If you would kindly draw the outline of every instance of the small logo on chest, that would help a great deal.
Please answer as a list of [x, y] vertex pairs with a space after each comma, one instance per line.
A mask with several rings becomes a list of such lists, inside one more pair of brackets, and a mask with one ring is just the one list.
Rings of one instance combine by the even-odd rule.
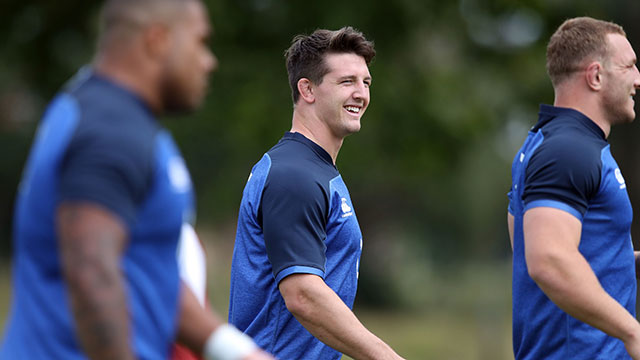
[[341, 209], [343, 213], [342, 215], [342, 219], [343, 218], [354, 215], [353, 214], [352, 209], [347, 203], [347, 200], [344, 196], [342, 199], [341, 197]]
[[619, 168], [616, 168], [614, 172], [616, 179], [619, 183], [620, 184], [619, 188], [622, 189], [626, 188], [626, 185], [624, 177], [623, 177]]

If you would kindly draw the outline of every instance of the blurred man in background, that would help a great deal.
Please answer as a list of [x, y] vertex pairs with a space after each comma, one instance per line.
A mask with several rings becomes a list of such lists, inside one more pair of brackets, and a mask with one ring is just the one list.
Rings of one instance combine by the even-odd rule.
[[194, 198], [189, 174], [170, 134], [155, 120], [155, 115], [194, 109], [202, 100], [206, 89], [208, 73], [216, 67], [216, 59], [206, 45], [211, 26], [201, 0], [111, 0], [106, 3], [101, 15], [102, 27], [94, 67], [81, 72], [51, 103], [40, 125], [20, 186], [15, 212], [12, 305], [4, 340], [0, 349], [0, 359], [167, 359], [172, 342], [177, 339], [194, 352], [210, 359], [268, 359], [249, 338], [229, 325], [222, 325], [216, 316], [203, 308], [190, 289], [180, 282], [176, 257], [177, 243], [184, 223], [194, 221]]
[[640, 326], [635, 318], [636, 288], [635, 257], [630, 235], [632, 211], [624, 179], [611, 153], [607, 138], [613, 125], [632, 122], [635, 117], [633, 97], [640, 86], [640, 74], [636, 66], [636, 56], [622, 28], [612, 23], [583, 17], [568, 20], [561, 25], [551, 38], [547, 49], [547, 70], [555, 90], [554, 106], [542, 105], [539, 119], [513, 161], [508, 222], [513, 251], [513, 345], [516, 359], [629, 359], [640, 359]]
[[347, 26], [337, 31], [317, 30], [309, 36], [296, 36], [286, 54], [287, 69], [294, 102], [292, 128], [254, 167], [245, 188], [241, 204], [232, 266], [229, 321], [254, 338], [258, 344], [281, 359], [339, 359], [342, 352], [356, 359], [401, 359], [390, 347], [365, 328], [351, 311], [356, 292], [362, 236], [348, 190], [335, 165], [338, 153], [346, 136], [359, 131], [361, 118], [369, 104], [371, 77], [367, 66], [376, 54], [373, 45], [359, 32]]

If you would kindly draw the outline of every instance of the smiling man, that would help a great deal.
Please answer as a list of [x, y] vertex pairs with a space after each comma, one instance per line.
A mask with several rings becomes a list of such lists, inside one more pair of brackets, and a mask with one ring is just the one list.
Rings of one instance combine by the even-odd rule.
[[547, 49], [547, 69], [555, 91], [555, 106], [541, 105], [539, 122], [530, 130], [529, 136], [513, 161], [508, 223], [513, 251], [513, 342], [515, 359], [640, 359], [640, 326], [635, 318], [636, 288], [635, 258], [630, 233], [632, 210], [623, 176], [611, 153], [607, 138], [613, 125], [632, 122], [635, 117], [633, 97], [640, 86], [640, 74], [636, 66], [636, 56], [622, 28], [615, 24], [585, 17], [567, 20], [552, 36]]
[[347, 26], [337, 31], [317, 30], [309, 36], [296, 36], [286, 53], [287, 67], [294, 105], [292, 128], [254, 167], [245, 188], [241, 204], [232, 267], [229, 321], [253, 337], [258, 344], [282, 359], [339, 359], [342, 352], [356, 359], [401, 359], [392, 349], [363, 326], [351, 311], [356, 293], [359, 263], [362, 246], [362, 236], [348, 190], [335, 165], [336, 159], [345, 137], [360, 130], [360, 121], [369, 103], [371, 78], [368, 66], [375, 54], [374, 46], [359, 32]]

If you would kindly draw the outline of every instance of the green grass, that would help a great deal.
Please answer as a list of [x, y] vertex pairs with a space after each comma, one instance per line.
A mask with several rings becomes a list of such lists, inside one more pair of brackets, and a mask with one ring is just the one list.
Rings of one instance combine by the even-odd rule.
[[11, 285], [10, 279], [9, 264], [0, 264], [0, 322], [2, 326], [0, 331], [4, 332], [4, 323], [5, 323], [9, 308], [11, 293], [10, 285]]
[[[361, 319], [365, 326], [393, 347], [399, 354], [408, 359], [446, 359], [491, 360], [512, 359], [510, 344], [510, 323], [493, 323], [485, 324], [482, 320], [460, 314], [455, 314], [449, 311], [422, 313], [381, 312], [368, 310], [356, 311], [357, 316]], [[343, 359], [352, 359], [345, 355]]]

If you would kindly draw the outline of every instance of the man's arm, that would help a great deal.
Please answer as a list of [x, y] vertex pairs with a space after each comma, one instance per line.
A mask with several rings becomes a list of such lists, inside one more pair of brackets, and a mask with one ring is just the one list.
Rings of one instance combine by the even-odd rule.
[[197, 354], [201, 354], [208, 337], [214, 330], [222, 324], [221, 319], [214, 313], [202, 307], [193, 293], [184, 283], [181, 283], [180, 312], [178, 324], [177, 341]]
[[530, 276], [553, 302], [569, 314], [577, 319], [593, 326], [612, 336], [622, 340], [633, 359], [640, 359], [640, 325], [635, 318], [603, 289], [590, 266], [578, 249], [581, 233], [581, 222], [571, 214], [555, 208], [539, 207], [528, 210], [525, 214], [523, 224], [526, 262]]
[[288, 309], [305, 328], [318, 339], [329, 346], [356, 359], [402, 359], [390, 347], [364, 327], [353, 313], [332, 289], [327, 286], [323, 279], [315, 275], [307, 274], [294, 274], [286, 277], [279, 283], [279, 288]]
[[76, 334], [81, 346], [90, 359], [134, 359], [129, 340], [130, 329], [124, 285], [119, 265], [120, 256], [126, 244], [127, 238], [125, 227], [115, 215], [99, 206], [86, 203], [62, 203], [57, 210], [57, 220], [61, 265], [68, 289], [72, 312], [76, 326]]
[[[229, 329], [228, 325], [224, 324], [218, 315], [211, 310], [203, 308], [192, 291], [182, 282], [181, 287], [180, 314], [178, 325], [177, 341], [187, 347], [196, 354], [203, 354], [206, 360], [212, 359], [263, 360], [272, 360], [272, 357], [255, 346], [250, 338], [234, 329], [230, 330], [233, 338], [226, 338], [229, 342], [228, 346], [234, 347], [230, 352], [208, 351], [207, 345], [218, 330], [225, 328]], [[240, 348], [242, 346], [248, 346], [246, 351]], [[238, 338], [241, 344], [237, 345]], [[247, 354], [237, 356], [235, 354]]]
[[514, 227], [514, 216], [509, 213], [507, 213], [508, 232], [509, 234], [510, 242], [512, 251], [513, 251], [513, 247]]

